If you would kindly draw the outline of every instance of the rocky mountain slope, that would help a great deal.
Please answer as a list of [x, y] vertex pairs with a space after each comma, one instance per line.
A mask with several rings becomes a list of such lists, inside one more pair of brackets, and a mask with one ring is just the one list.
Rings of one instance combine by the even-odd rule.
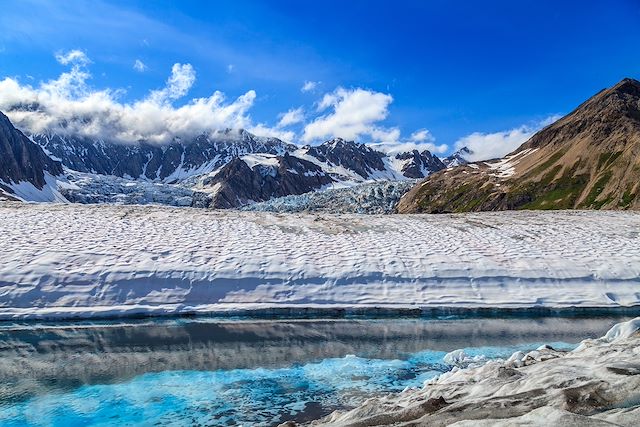
[[211, 200], [207, 206], [215, 208], [230, 208], [239, 207], [254, 202], [266, 201], [274, 197], [303, 194], [320, 188], [335, 181], [314, 163], [284, 153], [284, 156], [263, 155], [249, 155], [237, 158], [228, 163], [215, 175], [204, 179], [201, 184], [203, 190], [211, 193]]
[[431, 213], [523, 209], [640, 209], [640, 100], [640, 82], [632, 79], [624, 79], [616, 85], [597, 94], [568, 115], [540, 131], [516, 150], [500, 160], [471, 163], [436, 173], [417, 185], [403, 197], [398, 205], [398, 213], [427, 212]]
[[47, 184], [47, 176], [56, 176], [62, 174], [62, 165], [46, 155], [44, 151], [13, 126], [10, 121], [4, 114], [0, 113], [0, 199], [18, 200], [22, 192], [29, 191], [40, 194]]

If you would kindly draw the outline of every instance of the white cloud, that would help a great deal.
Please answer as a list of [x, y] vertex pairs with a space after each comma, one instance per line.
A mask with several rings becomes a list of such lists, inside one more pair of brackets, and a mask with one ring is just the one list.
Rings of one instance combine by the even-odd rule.
[[426, 129], [420, 129], [415, 131], [414, 131], [406, 141], [400, 141], [399, 134], [395, 143], [388, 143], [376, 144], [375, 147], [379, 150], [389, 154], [393, 154], [415, 150], [422, 152], [427, 150], [433, 154], [444, 154], [448, 149], [448, 144], [436, 144], [436, 141], [432, 134]]
[[391, 155], [394, 154], [408, 152], [416, 149], [418, 152], [422, 152], [426, 150], [434, 154], [444, 154], [448, 149], [448, 145], [444, 144], [439, 145], [432, 143], [399, 142], [397, 143], [387, 143], [371, 144], [371, 146], [377, 150]]
[[291, 109], [285, 113], [279, 115], [280, 119], [278, 123], [277, 127], [280, 128], [284, 127], [303, 122], [304, 120], [304, 112], [301, 106], [295, 109]]
[[178, 99], [186, 95], [193, 84], [195, 82], [196, 74], [191, 64], [181, 64], [177, 63], [172, 66], [171, 76], [167, 80], [165, 88], [151, 92], [150, 99], [158, 103], [169, 102], [169, 101]]
[[292, 143], [296, 138], [295, 132], [281, 129], [279, 128], [274, 128], [270, 127], [263, 123], [259, 123], [259, 124], [245, 128], [250, 132], [257, 136], [266, 137], [274, 137], [286, 142]]
[[228, 73], [232, 73], [234, 70], [235, 69], [235, 65], [233, 64], [228, 64], [227, 67], [227, 71]]
[[555, 115], [533, 124], [523, 125], [516, 128], [504, 131], [492, 133], [487, 133], [475, 132], [460, 139], [455, 144], [456, 150], [466, 146], [473, 152], [468, 158], [469, 161], [479, 161], [502, 157], [513, 151], [525, 142], [539, 130], [544, 127], [558, 120], [560, 116]]
[[334, 92], [326, 94], [318, 104], [318, 111], [324, 111], [331, 108], [330, 112], [317, 118], [305, 126], [303, 138], [307, 142], [319, 139], [338, 137], [354, 140], [363, 135], [380, 142], [397, 140], [400, 132], [395, 128], [378, 127], [377, 123], [387, 118], [389, 105], [393, 100], [391, 95], [358, 88], [349, 90], [342, 88], [338, 88]]
[[140, 59], [136, 59], [133, 66], [133, 69], [139, 72], [143, 72], [147, 70], [148, 69], [147, 65], [143, 63]]
[[81, 65], [85, 65], [89, 63], [89, 59], [85, 53], [80, 50], [75, 49], [67, 52], [59, 52], [55, 54], [55, 57], [58, 62], [63, 65], [76, 64]]
[[421, 142], [433, 142], [436, 140], [435, 139], [431, 133], [426, 129], [419, 129], [411, 134], [410, 138], [410, 141], [418, 143]]
[[305, 81], [302, 87], [301, 88], [301, 92], [310, 92], [315, 90], [321, 82], [311, 81]]
[[537, 124], [540, 129], [550, 125], [554, 123], [563, 117], [564, 116], [556, 114], [548, 117], [544, 119]]
[[62, 73], [58, 78], [33, 86], [9, 77], [0, 81], [0, 109], [6, 113], [16, 126], [28, 132], [55, 132], [128, 142], [143, 140], [160, 143], [169, 141], [177, 136], [189, 136], [224, 128], [247, 128], [252, 126], [248, 111], [252, 106], [257, 95], [252, 89], [233, 101], [227, 101], [222, 93], [217, 91], [208, 97], [192, 99], [180, 106], [173, 106], [173, 101], [186, 95], [195, 81], [195, 72], [191, 64], [175, 64], [164, 88], [153, 91], [145, 98], [127, 103], [119, 101], [124, 91], [107, 89], [98, 90], [89, 86], [87, 82], [91, 75], [84, 65], [90, 62], [77, 54], [61, 54], [62, 61], [73, 64], [70, 70]]

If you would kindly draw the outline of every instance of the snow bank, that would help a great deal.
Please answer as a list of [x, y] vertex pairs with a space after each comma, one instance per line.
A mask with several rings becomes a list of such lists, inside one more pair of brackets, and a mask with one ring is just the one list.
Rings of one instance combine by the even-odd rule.
[[477, 308], [562, 307], [614, 307], [636, 305], [640, 299], [640, 214], [627, 212], [512, 212], [433, 216], [427, 215], [397, 216], [321, 215], [215, 211], [148, 206], [30, 205], [11, 203], [0, 206], [0, 317], [49, 317], [181, 313], [278, 308], [310, 309], [379, 307], [427, 309], [431, 307]]
[[[454, 368], [450, 371], [426, 382], [422, 389], [409, 389], [397, 394], [368, 400], [353, 410], [334, 413], [323, 419], [310, 423], [315, 426], [346, 427], [388, 425], [469, 426], [511, 426], [516, 425], [539, 426], [557, 425], [578, 426], [636, 426], [640, 424], [640, 366], [637, 361], [640, 351], [640, 317], [617, 325], [599, 340], [586, 340], [580, 350], [561, 352], [545, 346], [526, 354], [517, 352], [507, 361], [490, 361], [479, 367], [473, 364], [467, 369]], [[454, 362], [469, 358], [459, 351], [445, 356]]]

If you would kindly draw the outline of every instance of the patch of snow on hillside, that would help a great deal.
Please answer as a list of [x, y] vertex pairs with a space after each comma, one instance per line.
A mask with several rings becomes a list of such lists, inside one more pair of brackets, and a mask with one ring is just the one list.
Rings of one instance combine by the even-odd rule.
[[277, 167], [279, 163], [276, 155], [264, 154], [250, 154], [240, 157], [252, 170], [256, 166], [260, 165], [264, 166]]
[[504, 158], [494, 162], [484, 162], [491, 170], [497, 171], [491, 175], [501, 178], [508, 178], [515, 173], [515, 166], [525, 157], [537, 151], [537, 149], [526, 149], [520, 152], [504, 157]]
[[66, 198], [59, 192], [59, 186], [64, 183], [63, 178], [54, 176], [45, 171], [44, 173], [45, 185], [40, 189], [30, 182], [28, 181], [21, 181], [17, 183], [7, 183], [0, 180], [0, 183], [9, 188], [14, 192], [10, 195], [26, 202], [54, 202], [63, 203], [67, 202]]

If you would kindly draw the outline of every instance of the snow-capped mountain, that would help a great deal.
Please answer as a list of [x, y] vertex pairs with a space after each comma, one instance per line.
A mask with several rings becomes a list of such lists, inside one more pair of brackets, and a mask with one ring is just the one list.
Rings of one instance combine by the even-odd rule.
[[317, 146], [306, 146], [296, 153], [299, 157], [311, 157], [313, 162], [323, 166], [327, 169], [333, 169], [333, 173], [337, 175], [343, 174], [345, 178], [353, 178], [355, 174], [360, 178], [365, 180], [377, 173], [385, 171], [385, 164], [383, 161], [384, 154], [374, 150], [364, 144], [358, 144], [352, 141], [346, 141], [340, 138], [336, 138], [325, 142]]
[[448, 168], [451, 168], [469, 163], [469, 159], [473, 152], [469, 148], [465, 146], [456, 151], [446, 158], [442, 159], [443, 164]]
[[400, 170], [403, 176], [410, 178], [423, 178], [434, 172], [444, 169], [446, 167], [442, 160], [432, 154], [427, 150], [420, 152], [414, 149], [415, 150], [395, 154], [394, 161], [401, 163]]
[[142, 141], [138, 143], [128, 144], [84, 137], [68, 137], [55, 134], [35, 134], [31, 136], [33, 140], [46, 150], [52, 157], [61, 161], [68, 168], [75, 171], [144, 179], [169, 183], [210, 172], [221, 167], [236, 157], [251, 153], [283, 154], [296, 149], [294, 145], [286, 143], [276, 138], [258, 137], [244, 130], [227, 130], [205, 135], [200, 135], [192, 139], [184, 140], [177, 139], [168, 144], [161, 145]]
[[[328, 188], [343, 188], [370, 182], [399, 181], [424, 177], [446, 167], [439, 159], [428, 151], [384, 152], [364, 144], [337, 138], [315, 146], [300, 147], [275, 138], [256, 136], [245, 130], [225, 130], [202, 134], [190, 139], [176, 139], [166, 144], [157, 144], [145, 141], [126, 143], [52, 133], [22, 134], [14, 128], [6, 117], [0, 130], [5, 139], [23, 141], [33, 159], [22, 164], [34, 166], [28, 172], [15, 166], [21, 151], [5, 155], [0, 160], [4, 198], [32, 201], [54, 201], [88, 203], [146, 204], [151, 203], [185, 206], [238, 207], [251, 203]], [[18, 182], [29, 182], [17, 187]]]
[[441, 161], [426, 150], [421, 153], [416, 150], [407, 153], [389, 154], [374, 150], [366, 145], [340, 139], [334, 139], [317, 146], [305, 146], [291, 154], [286, 153], [282, 156], [263, 154], [246, 155], [235, 159], [208, 177], [201, 180], [197, 190], [213, 195], [209, 206], [219, 208], [239, 207], [255, 202], [267, 201], [273, 198], [302, 194], [323, 188], [335, 188], [348, 187], [368, 182], [383, 181], [400, 181], [412, 178], [422, 178], [431, 173], [445, 168]]
[[285, 152], [282, 156], [263, 154], [247, 155], [234, 159], [223, 167], [215, 174], [202, 180], [201, 184], [202, 190], [211, 193], [209, 207], [220, 208], [230, 208], [239, 207], [254, 202], [265, 201], [275, 197], [301, 194], [317, 190], [335, 181], [319, 166], [309, 161], [292, 156]]
[[368, 181], [399, 180], [410, 178], [422, 178], [445, 167], [439, 159], [426, 150], [420, 153], [416, 150], [399, 153], [387, 153], [373, 149], [367, 145], [345, 140], [340, 138], [336, 138], [317, 146], [306, 146], [296, 151], [294, 155], [317, 164], [321, 167], [338, 181], [346, 181], [356, 183]]

